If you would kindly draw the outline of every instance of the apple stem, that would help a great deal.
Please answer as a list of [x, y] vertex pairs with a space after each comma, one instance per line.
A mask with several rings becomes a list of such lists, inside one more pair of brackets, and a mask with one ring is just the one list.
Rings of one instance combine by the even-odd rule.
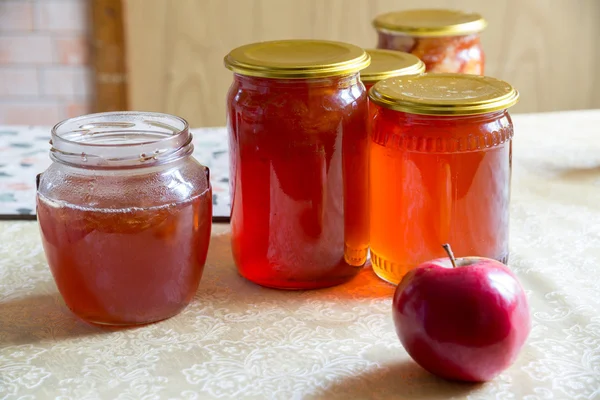
[[451, 248], [450, 244], [446, 243], [447, 244], [443, 244], [442, 246], [448, 255], [452, 264], [453, 268], [455, 268], [457, 267], [456, 262], [456, 260]]

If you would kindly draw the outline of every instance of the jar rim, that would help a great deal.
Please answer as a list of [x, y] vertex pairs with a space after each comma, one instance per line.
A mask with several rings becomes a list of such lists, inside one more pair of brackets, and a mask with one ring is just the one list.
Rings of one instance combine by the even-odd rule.
[[238, 47], [225, 56], [224, 61], [225, 67], [238, 74], [252, 76], [270, 78], [301, 79], [337, 76], [356, 73], [370, 64], [370, 57], [361, 47], [341, 42], [322, 40], [282, 40], [253, 43]]
[[425, 37], [466, 35], [480, 32], [487, 27], [487, 22], [479, 13], [448, 9], [412, 9], [400, 11], [390, 12], [379, 15], [374, 19], [372, 23], [375, 28], [380, 31]]
[[193, 150], [192, 138], [187, 121], [180, 117], [164, 113], [132, 111], [116, 111], [84, 115], [64, 120], [56, 124], [51, 131], [51, 160], [84, 168], [121, 168], [146, 167], [173, 161], [190, 154]]

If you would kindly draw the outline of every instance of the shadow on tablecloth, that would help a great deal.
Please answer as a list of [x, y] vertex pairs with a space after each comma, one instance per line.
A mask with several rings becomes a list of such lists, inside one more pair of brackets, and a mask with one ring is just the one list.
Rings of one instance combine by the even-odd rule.
[[318, 394], [310, 398], [319, 399], [361, 399], [388, 400], [407, 399], [416, 400], [421, 399], [425, 400], [461, 398], [482, 387], [484, 384], [475, 384], [446, 381], [429, 373], [411, 361], [402, 361], [393, 364], [384, 366], [384, 368], [372, 370], [365, 373], [341, 379], [324, 389]]
[[[280, 298], [285, 301], [289, 300], [296, 301], [299, 297], [317, 299], [315, 298], [358, 299], [362, 300], [377, 299], [391, 299], [396, 287], [378, 278], [369, 265], [364, 267], [351, 281], [334, 287], [314, 290], [282, 290], [263, 287], [255, 284], [245, 279], [238, 273], [231, 253], [230, 240], [230, 234], [212, 235], [207, 263], [196, 299], [203, 299], [205, 290], [214, 290], [219, 288], [238, 294], [230, 299], [234, 302], [239, 299], [243, 304], [247, 303], [248, 297], [263, 297]], [[245, 296], [239, 296], [242, 292]]]
[[110, 332], [85, 323], [72, 314], [62, 300], [58, 292], [48, 294], [33, 295], [0, 302], [0, 347], [13, 345], [30, 344], [106, 333]]

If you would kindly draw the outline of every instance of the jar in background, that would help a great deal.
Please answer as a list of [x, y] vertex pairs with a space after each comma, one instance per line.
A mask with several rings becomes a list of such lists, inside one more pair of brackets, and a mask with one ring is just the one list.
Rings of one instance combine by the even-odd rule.
[[331, 286], [347, 281], [357, 274], [366, 261], [368, 249], [368, 164], [367, 95], [357, 73], [369, 64], [369, 57], [362, 48], [343, 43], [314, 40], [285, 40], [251, 44], [234, 49], [225, 58], [225, 65], [234, 72], [234, 79], [228, 95], [227, 120], [230, 142], [232, 210], [231, 214], [232, 250], [239, 272], [249, 280], [264, 286], [286, 289], [307, 289]]
[[519, 93], [507, 83], [493, 78], [461, 74], [424, 74], [419, 76], [391, 78], [376, 84], [369, 93], [373, 114], [371, 133], [371, 257], [374, 270], [382, 279], [397, 284], [407, 271], [428, 260], [445, 256], [441, 244], [450, 243], [456, 256], [482, 256], [506, 262], [508, 258], [509, 210], [513, 126], [507, 109], [516, 103]]
[[386, 13], [376, 17], [373, 24], [378, 33], [378, 48], [396, 50], [411, 53], [419, 58], [425, 63], [427, 72], [442, 73], [460, 73], [480, 75], [484, 75], [484, 55], [480, 41], [480, 33], [487, 25], [485, 19], [477, 13], [470, 13], [452, 10], [436, 9], [423, 9], [421, 10], [410, 10]]
[[364, 85], [367, 91], [376, 83], [381, 80], [396, 76], [413, 75], [422, 74], [425, 70], [425, 66], [423, 62], [415, 56], [408, 53], [393, 50], [375, 49], [367, 49], [366, 51], [371, 58], [371, 62], [369, 66], [360, 71], [360, 78]]
[[52, 130], [51, 166], [39, 177], [37, 197], [37, 214], [46, 257], [60, 293], [68, 307], [79, 317], [91, 323], [107, 325], [132, 325], [149, 323], [170, 317], [178, 313], [191, 301], [198, 287], [207, 255], [211, 229], [212, 202], [208, 170], [191, 157], [193, 149], [192, 136], [184, 119], [164, 114], [139, 112], [111, 112], [78, 117], [58, 123]]

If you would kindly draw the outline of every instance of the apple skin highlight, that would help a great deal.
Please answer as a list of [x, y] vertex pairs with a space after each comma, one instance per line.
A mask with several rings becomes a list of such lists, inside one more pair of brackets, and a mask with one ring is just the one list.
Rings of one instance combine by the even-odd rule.
[[397, 287], [393, 301], [393, 316], [397, 334], [408, 353], [420, 366], [432, 373], [446, 379], [473, 382], [481, 382], [491, 380], [515, 361], [528, 336], [531, 325], [529, 307], [523, 288], [510, 269], [496, 260], [476, 257], [455, 259], [457, 267], [453, 268], [450, 258], [436, 259], [422, 264], [408, 273]]

